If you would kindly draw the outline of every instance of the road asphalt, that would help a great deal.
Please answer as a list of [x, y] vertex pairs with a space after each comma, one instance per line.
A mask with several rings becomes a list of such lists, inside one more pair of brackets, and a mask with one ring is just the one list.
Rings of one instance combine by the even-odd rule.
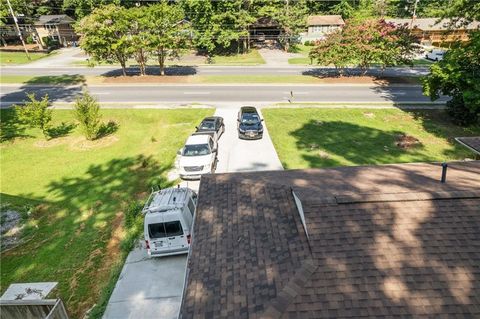
[[[137, 318], [150, 319], [172, 319], [177, 318], [181, 303], [187, 260], [187, 255], [174, 256], [159, 258], [148, 258], [145, 250], [140, 244], [129, 255], [109, 301], [103, 319], [133, 319]], [[268, 133], [268, 127], [264, 127], [264, 135], [262, 139], [249, 141], [238, 139], [236, 124], [237, 113], [241, 105], [230, 108], [220, 108], [216, 110], [215, 115], [224, 117], [226, 132], [220, 137], [218, 159], [216, 173], [269, 170], [279, 170], [283, 169]], [[182, 184], [198, 191], [199, 181], [182, 182]]]
[[[225, 103], [237, 103], [246, 104], [256, 102], [262, 103], [291, 102], [321, 102], [344, 103], [386, 102], [391, 103], [429, 103], [430, 99], [423, 95], [421, 86], [403, 85], [377, 86], [365, 85], [287, 85], [256, 85], [230, 84], [228, 85], [109, 85], [88, 86], [90, 93], [103, 103], [154, 103], [208, 103], [218, 105]], [[27, 93], [34, 93], [38, 96], [48, 95], [51, 102], [73, 102], [76, 96], [82, 92], [82, 86], [55, 86], [3, 85], [1, 89], [1, 105], [5, 107], [11, 104], [20, 103], [25, 100]]]
[[[334, 68], [311, 66], [288, 65], [284, 66], [271, 66], [267, 65], [249, 66], [185, 66], [169, 67], [165, 70], [167, 75], [273, 75], [313, 75], [324, 74], [330, 72], [334, 72]], [[45, 66], [41, 65], [36, 67], [29, 64], [24, 66], [5, 66], [0, 68], [2, 75], [32, 75], [36, 76], [59, 75], [82, 75], [86, 76], [109, 75], [121, 75], [121, 69], [116, 66], [100, 66], [96, 67], [72, 66]], [[429, 67], [389, 67], [384, 70], [373, 67], [368, 70], [367, 75], [381, 75], [390, 77], [403, 76], [415, 76], [426, 75], [429, 71]], [[350, 74], [360, 74], [362, 70], [355, 68], [351, 68], [345, 71]], [[156, 67], [148, 67], [148, 74], [158, 74], [160, 70]], [[128, 69], [128, 74], [138, 74], [138, 68], [133, 67]]]

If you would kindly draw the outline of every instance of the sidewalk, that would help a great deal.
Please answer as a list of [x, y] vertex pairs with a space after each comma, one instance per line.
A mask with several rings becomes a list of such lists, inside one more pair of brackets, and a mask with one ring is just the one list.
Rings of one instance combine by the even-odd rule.
[[57, 67], [70, 67], [73, 62], [83, 60], [86, 58], [82, 50], [78, 47], [72, 47], [70, 48], [63, 48], [59, 49], [56, 53], [49, 57], [44, 58], [24, 65], [19, 65], [15, 67], [22, 68], [34, 68]]

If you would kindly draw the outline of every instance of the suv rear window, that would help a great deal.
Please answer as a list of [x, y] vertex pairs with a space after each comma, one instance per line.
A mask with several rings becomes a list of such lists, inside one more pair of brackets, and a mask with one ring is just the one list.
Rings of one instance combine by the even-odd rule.
[[149, 237], [152, 238], [161, 238], [168, 237], [179, 236], [183, 235], [183, 230], [180, 221], [174, 221], [170, 222], [150, 224], [149, 224], [148, 228], [149, 232]]

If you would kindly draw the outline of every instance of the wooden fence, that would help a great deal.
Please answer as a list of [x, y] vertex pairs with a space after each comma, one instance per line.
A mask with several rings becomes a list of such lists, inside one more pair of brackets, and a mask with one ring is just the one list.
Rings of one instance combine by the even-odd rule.
[[10, 301], [0, 300], [0, 319], [69, 319], [68, 315], [61, 299], [45, 299], [41, 300], [14, 300]]

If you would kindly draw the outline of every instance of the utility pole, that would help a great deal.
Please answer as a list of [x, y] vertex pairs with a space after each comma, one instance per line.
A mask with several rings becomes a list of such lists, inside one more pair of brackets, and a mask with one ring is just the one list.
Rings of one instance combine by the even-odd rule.
[[414, 0], [414, 6], [413, 13], [410, 25], [410, 29], [414, 28], [413, 27], [413, 22], [416, 17], [417, 3], [418, 5], [419, 0]]
[[29, 61], [30, 60], [31, 60], [28, 50], [23, 39], [23, 38], [22, 34], [18, 25], [17, 18], [15, 15], [9, 0], [7, 0], [7, 3], [15, 24], [18, 34], [19, 37], [21, 41], [27, 57]]

